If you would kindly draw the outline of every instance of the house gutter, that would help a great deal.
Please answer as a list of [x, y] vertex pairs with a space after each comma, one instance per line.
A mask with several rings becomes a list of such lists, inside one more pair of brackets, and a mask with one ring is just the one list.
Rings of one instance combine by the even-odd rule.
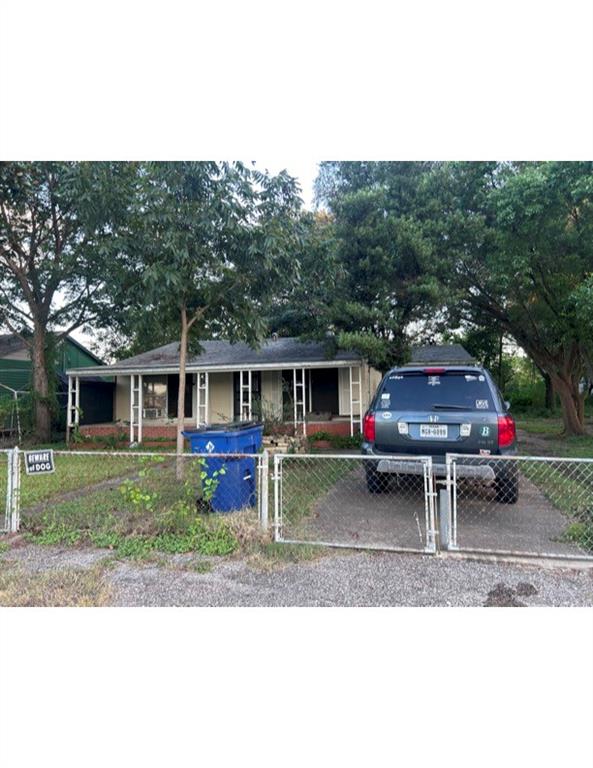
[[[238, 363], [230, 365], [188, 365], [185, 373], [194, 373], [206, 371], [211, 372], [234, 372], [242, 370], [248, 371], [298, 369], [323, 368], [347, 368], [354, 365], [361, 365], [365, 362], [363, 358], [357, 358], [352, 360], [336, 361], [299, 362], [243, 364]], [[162, 375], [179, 373], [179, 366], [147, 367], [124, 367], [97, 366], [90, 368], [78, 368], [66, 370], [67, 375], [83, 378], [92, 376], [97, 377], [124, 375]]]

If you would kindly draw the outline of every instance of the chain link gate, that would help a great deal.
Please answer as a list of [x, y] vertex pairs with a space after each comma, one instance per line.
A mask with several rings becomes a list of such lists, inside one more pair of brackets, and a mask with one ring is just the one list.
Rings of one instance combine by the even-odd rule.
[[556, 457], [502, 456], [472, 456], [450, 453], [447, 457], [447, 486], [450, 503], [448, 549], [481, 554], [528, 556], [572, 560], [593, 560], [593, 459], [577, 459]]
[[430, 553], [436, 552], [435, 497], [431, 457], [390, 456], [378, 457], [355, 455], [316, 454], [275, 454], [274, 459], [274, 529], [276, 541], [285, 543], [312, 544], [340, 547]]

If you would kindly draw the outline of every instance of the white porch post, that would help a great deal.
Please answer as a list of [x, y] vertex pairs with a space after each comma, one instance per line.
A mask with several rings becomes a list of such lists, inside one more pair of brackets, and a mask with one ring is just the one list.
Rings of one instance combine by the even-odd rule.
[[353, 436], [354, 434], [354, 425], [353, 402], [353, 387], [352, 370], [352, 366], [349, 366], [349, 395], [350, 411], [350, 435]]
[[[252, 372], [250, 368], [248, 371], [242, 370], [239, 371], [240, 377], [240, 420], [250, 420], [252, 416]], [[245, 383], [245, 374], [247, 374], [247, 383]], [[245, 397], [246, 394], [247, 400]]]
[[309, 412], [312, 412], [312, 369], [308, 369], [308, 379], [309, 399]]
[[359, 368], [359, 434], [362, 435], [363, 410], [362, 403], [362, 364]]
[[75, 378], [75, 416], [74, 414], [75, 425], [78, 426], [80, 422], [80, 379], [77, 375]]
[[[303, 434], [306, 435], [306, 374], [304, 368], [293, 368], [293, 389], [294, 411], [294, 421], [295, 435], [299, 421], [299, 415], [301, 415], [303, 427]], [[297, 374], [300, 370], [300, 383]], [[299, 387], [300, 389], [300, 399], [299, 396]]]
[[293, 368], [293, 399], [294, 421], [294, 425], [295, 435], [296, 437], [297, 425], [297, 385], [296, 368]]
[[208, 423], [209, 401], [209, 378], [207, 370], [206, 372], [198, 372], [196, 380], [196, 426], [198, 427]]
[[138, 427], [137, 431], [138, 435], [138, 442], [142, 443], [143, 412], [143, 377], [141, 373], [138, 377]]
[[72, 376], [68, 374], [68, 384], [67, 407], [67, 427], [66, 438], [68, 443], [70, 440], [70, 436], [72, 425], [73, 427], [72, 420]]
[[134, 443], [136, 436], [138, 442], [142, 442], [142, 414], [143, 408], [142, 375], [136, 375], [132, 374], [130, 377], [130, 443]]
[[134, 396], [135, 394], [134, 389], [135, 375], [131, 373], [130, 380], [130, 444], [134, 443]]

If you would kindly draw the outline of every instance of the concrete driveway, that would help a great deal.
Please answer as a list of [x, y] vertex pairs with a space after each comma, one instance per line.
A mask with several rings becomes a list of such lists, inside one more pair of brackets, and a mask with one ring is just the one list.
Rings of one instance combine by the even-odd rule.
[[[363, 468], [358, 466], [347, 474], [313, 504], [311, 515], [296, 524], [285, 518], [283, 536], [288, 539], [385, 548], [424, 549], [426, 541], [426, 520], [422, 478], [404, 477], [386, 493], [370, 494], [367, 490]], [[574, 543], [559, 540], [570, 522], [564, 514], [550, 503], [539, 489], [525, 477], [521, 475], [519, 499], [516, 504], [501, 504], [495, 500], [492, 490], [473, 484], [460, 483], [458, 494], [457, 543], [459, 548], [510, 551], [539, 554], [572, 555], [589, 554]]]

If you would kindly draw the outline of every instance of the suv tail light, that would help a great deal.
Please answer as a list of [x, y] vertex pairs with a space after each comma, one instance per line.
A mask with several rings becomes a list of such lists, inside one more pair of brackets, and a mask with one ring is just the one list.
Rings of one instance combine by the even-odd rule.
[[375, 442], [375, 417], [373, 413], [368, 413], [364, 415], [363, 424], [363, 436], [365, 441], [370, 442]]
[[516, 428], [514, 419], [510, 415], [498, 416], [498, 447], [509, 447], [515, 441], [516, 433]]

